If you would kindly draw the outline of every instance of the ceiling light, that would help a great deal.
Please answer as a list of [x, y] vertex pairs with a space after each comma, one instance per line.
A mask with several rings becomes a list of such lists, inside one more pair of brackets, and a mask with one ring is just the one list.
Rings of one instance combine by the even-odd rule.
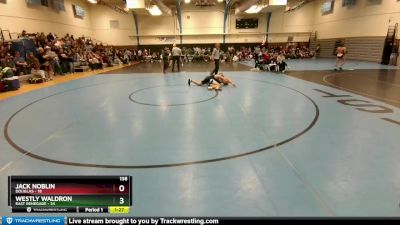
[[184, 1], [186, 4], [191, 2], [189, 1], [191, 0], [184, 0]]
[[223, 2], [223, 0], [218, 0], [218, 2]]
[[93, 4], [97, 4], [98, 3], [97, 0], [89, 0], [87, 1]]
[[145, 7], [145, 1], [143, 0], [126, 0], [126, 4], [128, 9], [144, 9]]
[[162, 14], [161, 10], [159, 9], [157, 5], [153, 5], [150, 7], [146, 9], [150, 12], [150, 14], [154, 16], [158, 16]]
[[247, 12], [245, 13], [252, 14], [259, 13], [264, 7], [259, 5], [254, 5], [252, 6], [244, 12]]
[[276, 5], [278, 6], [287, 5], [287, 0], [270, 0], [269, 3], [269, 5]]

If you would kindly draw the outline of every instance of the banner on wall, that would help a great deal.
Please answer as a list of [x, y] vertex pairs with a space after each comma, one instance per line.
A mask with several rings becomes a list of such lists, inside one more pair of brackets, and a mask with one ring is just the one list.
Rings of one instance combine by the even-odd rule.
[[41, 5], [41, 0], [26, 0], [26, 3], [30, 5]]
[[64, 0], [52, 0], [52, 5], [53, 9], [55, 9], [57, 11], [65, 11], [65, 9]]

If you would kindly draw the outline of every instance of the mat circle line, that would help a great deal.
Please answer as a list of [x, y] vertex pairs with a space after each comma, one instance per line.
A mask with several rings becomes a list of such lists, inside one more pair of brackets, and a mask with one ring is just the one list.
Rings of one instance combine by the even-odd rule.
[[[40, 101], [51, 97], [57, 95], [67, 92], [79, 89], [86, 88], [82, 87], [71, 89], [42, 98], [34, 101], [28, 104], [21, 108], [12, 115], [6, 122], [4, 126], [4, 135], [7, 142], [16, 150], [23, 154], [32, 158], [46, 162], [62, 165], [81, 167], [101, 168], [122, 169], [141, 169], [162, 168], [184, 166], [209, 163], [223, 161], [248, 156], [281, 146], [293, 140], [298, 138], [308, 132], [317, 122], [319, 118], [319, 108], [315, 101], [310, 97], [303, 93], [295, 89], [277, 83], [266, 81], [249, 79], [245, 79], [248, 80], [271, 84], [280, 86], [293, 91], [302, 95], [310, 101], [314, 107], [315, 113], [314, 117], [310, 124], [304, 129], [298, 133], [284, 140], [274, 144], [269, 145], [265, 147], [261, 148], [255, 150], [233, 155], [203, 160], [192, 161], [177, 163], [160, 164], [146, 165], [121, 165], [101, 164], [81, 163], [66, 161], [52, 159], [41, 156], [33, 153], [27, 150], [20, 146], [12, 140], [8, 132], [9, 125], [14, 117], [20, 112], [32, 105]], [[96, 85], [89, 85], [85, 87], [98, 86]]]

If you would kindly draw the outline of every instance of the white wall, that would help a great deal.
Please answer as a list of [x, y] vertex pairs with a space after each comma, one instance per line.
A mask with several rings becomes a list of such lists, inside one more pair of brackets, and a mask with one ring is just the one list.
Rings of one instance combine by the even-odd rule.
[[[136, 45], [136, 28], [132, 14], [126, 15], [118, 13], [107, 7], [98, 5], [92, 5], [83, 0], [65, 0], [65, 11], [57, 12], [50, 8], [41, 6], [35, 7], [28, 7], [24, 0], [8, 0], [6, 4], [0, 3], [0, 26], [4, 29], [9, 29], [13, 32], [20, 32], [24, 29], [30, 32], [52, 32], [62, 35], [66, 33], [89, 36], [112, 45]], [[400, 1], [394, 0], [382, 0], [381, 4], [375, 5], [368, 5], [366, 0], [358, 0], [354, 7], [342, 7], [342, 0], [336, 0], [333, 13], [321, 16], [320, 7], [325, 0], [317, 0], [289, 13], [284, 13], [284, 9], [273, 10], [271, 18], [268, 38], [268, 42], [287, 42], [287, 36], [294, 36], [294, 41], [308, 41], [308, 35], [292, 32], [308, 32], [316, 30], [318, 39], [349, 37], [382, 37], [386, 35], [389, 21], [400, 23]], [[192, 35], [183, 37], [183, 43], [223, 43], [222, 35], [214, 35], [223, 33], [223, 26], [224, 8], [222, 3], [215, 6], [203, 8], [187, 5], [182, 5], [182, 33]], [[252, 15], [235, 15], [232, 9], [228, 16], [226, 42], [231, 43], [261, 42], [264, 38], [266, 30], [266, 14]], [[140, 44], [164, 44], [165, 42], [160, 40], [158, 36], [180, 34], [179, 27], [176, 16], [164, 16], [156, 17], [143, 15], [138, 17], [139, 21], [139, 34], [146, 36], [140, 38]], [[259, 28], [252, 30], [236, 30], [235, 25], [236, 18], [248, 18], [256, 16], [259, 20]], [[71, 4], [78, 4], [86, 10], [85, 19], [74, 18]], [[110, 20], [118, 20], [120, 27], [116, 29], [110, 29]], [[294, 4], [300, 0], [289, 0], [289, 4]], [[169, 38], [165, 43], [169, 44], [175, 40]], [[179, 35], [174, 38], [179, 43]], [[293, 33], [291, 34], [278, 34], [280, 33]], [[192, 34], [203, 34], [198, 36]]]
[[[266, 20], [266, 14], [241, 14], [235, 15], [234, 10], [229, 13], [227, 21], [226, 38], [226, 43], [244, 43], [261, 42], [265, 38], [266, 26], [267, 21]], [[247, 19], [250, 18], [258, 18], [258, 27], [255, 29], [236, 29], [236, 19]]]
[[373, 5], [368, 4], [367, 0], [358, 0], [355, 6], [351, 7], [342, 7], [342, 1], [335, 1], [333, 13], [325, 15], [321, 15], [320, 8], [324, 1], [325, 0], [319, 0], [315, 3], [314, 22], [314, 30], [318, 31], [318, 39], [346, 37], [383, 36], [386, 36], [389, 24], [389, 19], [391, 19], [393, 24], [394, 22], [400, 23], [400, 1], [394, 0], [382, 0], [381, 4]]
[[[136, 29], [134, 19], [131, 13], [127, 14], [123, 14], [115, 11], [106, 6], [100, 5], [90, 5], [90, 13], [92, 16], [91, 23], [91, 27], [93, 31], [93, 38], [97, 39], [110, 45], [137, 45], [136, 37], [132, 37], [136, 34]], [[119, 23], [119, 28], [110, 28], [110, 20], [117, 20]]]
[[222, 43], [223, 26], [224, 16], [224, 9], [223, 4], [216, 4], [215, 6], [202, 8], [190, 5], [183, 4], [181, 9], [182, 23], [182, 34], [189, 34], [182, 37], [182, 41], [184, 44], [209, 43]]
[[[91, 19], [87, 3], [79, 0], [65, 0], [65, 11], [57, 12], [51, 8], [43, 6], [28, 7], [25, 0], [8, 0], [6, 4], [0, 3], [0, 27], [3, 29], [8, 29], [12, 32], [16, 32], [20, 33], [24, 28], [28, 33], [43, 32], [47, 33], [52, 32], [61, 35], [68, 33], [78, 36], [84, 35], [87, 36], [92, 36], [91, 24], [90, 21]], [[85, 9], [85, 19], [75, 18], [73, 14], [72, 4], [76, 4]]]
[[185, 34], [222, 34], [223, 30], [224, 12], [222, 11], [196, 11], [186, 11], [182, 12], [182, 33]]
[[174, 16], [147, 16], [143, 15], [138, 17], [138, 21], [139, 33], [141, 35], [168, 35], [179, 34], [178, 26], [176, 23], [176, 17]]
[[313, 28], [314, 17], [315, 7], [315, 3], [312, 2], [305, 5], [299, 9], [289, 13], [285, 13], [283, 8], [272, 12], [270, 24], [269, 32], [281, 33], [282, 32], [311, 32]]

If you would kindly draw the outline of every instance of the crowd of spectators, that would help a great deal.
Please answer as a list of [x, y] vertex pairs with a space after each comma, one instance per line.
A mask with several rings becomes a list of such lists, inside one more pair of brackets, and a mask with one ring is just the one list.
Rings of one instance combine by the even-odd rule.
[[[20, 39], [30, 39], [34, 44], [35, 50], [25, 52], [25, 56], [13, 48], [12, 42], [5, 42], [0, 44], [0, 71], [7, 76], [15, 75], [32, 74], [42, 71], [48, 81], [53, 79], [53, 75], [64, 75], [70, 73], [74, 73], [76, 68], [83, 66], [88, 66], [91, 70], [101, 69], [105, 66], [112, 66], [116, 64], [128, 64], [132, 61], [161, 62], [163, 58], [163, 51], [158, 52], [147, 49], [120, 49], [100, 43], [94, 41], [86, 37], [75, 37], [69, 34], [61, 37], [51, 33], [47, 34], [39, 33], [28, 34], [25, 30], [19, 36]], [[284, 46], [266, 47], [265, 43], [252, 47], [241, 47], [236, 49], [234, 46], [228, 46], [224, 49], [220, 49], [220, 61], [233, 62], [254, 60], [258, 64], [283, 61], [286, 59], [309, 58], [315, 55], [315, 51], [310, 51], [307, 47], [297, 44], [289, 43]], [[208, 62], [212, 60], [211, 58], [212, 47], [182, 47], [182, 62]]]
[[12, 42], [5, 42], [0, 45], [0, 62], [1, 72], [7, 70], [7, 73], [15, 75], [31, 74], [43, 70], [47, 80], [53, 79], [53, 75], [64, 75], [70, 73], [74, 73], [76, 68], [83, 66], [87, 66], [92, 70], [104, 68], [102, 66], [111, 66], [115, 64], [129, 64], [133, 58], [132, 50], [126, 49], [118, 49], [111, 46], [107, 46], [93, 41], [89, 38], [83, 36], [75, 38], [73, 35], [67, 34], [61, 38], [51, 33], [47, 34], [41, 33], [28, 34], [25, 30], [19, 35], [19, 39], [29, 39], [33, 41], [35, 49], [27, 52], [23, 55], [14, 48]]
[[[229, 46], [224, 49], [222, 47], [220, 50], [220, 61], [230, 62], [249, 61], [253, 60], [268, 61], [277, 61], [279, 55], [281, 58], [282, 56], [287, 59], [311, 58], [315, 56], [315, 52], [310, 50], [305, 46], [301, 46], [297, 44], [293, 44], [289, 43], [285, 47], [281, 46], [266, 48], [268, 47], [253, 46], [255, 47], [245, 47], [243, 46], [237, 49], [233, 46]], [[210, 47], [182, 47], [182, 62], [207, 62], [212, 61], [211, 56], [213, 49], [210, 45]], [[150, 62], [161, 61], [163, 54], [158, 52], [148, 53], [151, 51], [146, 49], [142, 51], [139, 49], [140, 54], [138, 60], [146, 61]]]

